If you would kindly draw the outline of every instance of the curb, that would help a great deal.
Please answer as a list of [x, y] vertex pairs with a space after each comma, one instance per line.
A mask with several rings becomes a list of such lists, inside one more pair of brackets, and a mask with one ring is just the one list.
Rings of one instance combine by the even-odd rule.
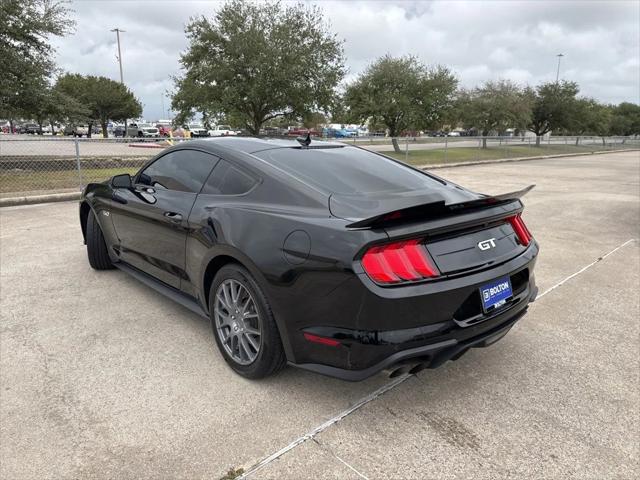
[[414, 168], [423, 170], [432, 169], [439, 169], [453, 167], [458, 167], [478, 165], [494, 164], [516, 162], [544, 159], [559, 158], [595, 155], [601, 154], [616, 153], [634, 151], [640, 151], [640, 148], [627, 148], [629, 149], [624, 149], [604, 151], [564, 154], [552, 155], [544, 155], [528, 157], [510, 158], [506, 159], [482, 160], [467, 162], [432, 164], [415, 165]]
[[132, 148], [145, 148], [154, 149], [167, 148], [171, 146], [172, 145], [161, 145], [158, 143], [130, 143], [132, 144], [127, 145]]
[[79, 200], [82, 192], [66, 192], [68, 193], [47, 194], [41, 195], [14, 197], [4, 198], [0, 198], [0, 208], [3, 207], [25, 205], [44, 203], [70, 201], [75, 200]]

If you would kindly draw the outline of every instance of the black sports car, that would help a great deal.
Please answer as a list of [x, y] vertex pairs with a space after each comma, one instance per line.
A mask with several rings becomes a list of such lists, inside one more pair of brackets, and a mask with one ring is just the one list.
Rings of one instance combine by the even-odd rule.
[[135, 176], [118, 175], [106, 182], [87, 185], [80, 204], [80, 220], [91, 266], [97, 270], [118, 267], [211, 320], [215, 340], [225, 360], [237, 373], [253, 379], [269, 375], [286, 364], [349, 380], [360, 380], [387, 368], [393, 375], [435, 367], [459, 357], [471, 347], [484, 347], [502, 338], [524, 313], [537, 294], [533, 270], [539, 248], [521, 218], [523, 206], [519, 198], [530, 189], [498, 196], [481, 195], [372, 151], [337, 143], [228, 137], [184, 143], [165, 150], [141, 168]]

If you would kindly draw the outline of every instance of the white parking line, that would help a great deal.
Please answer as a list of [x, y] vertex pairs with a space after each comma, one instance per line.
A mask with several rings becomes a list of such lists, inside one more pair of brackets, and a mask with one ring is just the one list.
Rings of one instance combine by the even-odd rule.
[[635, 239], [630, 239], [612, 250], [604, 255], [600, 257], [593, 262], [587, 265], [576, 272], [557, 283], [539, 295], [538, 294], [537, 300], [543, 297], [547, 294], [564, 284], [564, 283], [582, 273], [609, 256], [625, 246], [637, 240]]
[[[404, 374], [389, 382], [365, 397], [361, 399], [352, 406], [322, 424], [299, 437], [289, 444], [251, 467], [236, 479], [238, 480], [245, 479], [256, 472], [282, 456], [299, 445], [315, 437], [320, 433], [362, 407], [407, 380], [412, 375], [408, 374]], [[552, 286], [537, 297], [539, 299], [562, 285], [566, 282], [580, 274], [632, 242], [636, 241], [636, 239], [630, 239], [564, 279]], [[334, 455], [337, 459], [363, 478], [367, 478], [364, 474], [356, 470], [350, 465], [342, 459]]]
[[408, 379], [411, 375], [405, 373], [379, 388], [370, 394], [362, 398], [349, 408], [338, 414], [322, 424], [296, 439], [288, 445], [267, 457], [250, 468], [236, 479], [238, 480], [244, 479], [283, 455], [297, 446], [314, 437], [331, 426], [362, 407], [403, 382]]

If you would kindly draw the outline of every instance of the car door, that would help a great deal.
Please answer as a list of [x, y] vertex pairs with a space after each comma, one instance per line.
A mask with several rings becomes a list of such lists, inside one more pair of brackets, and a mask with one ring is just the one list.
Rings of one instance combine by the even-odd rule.
[[215, 156], [201, 151], [190, 149], [172, 150], [161, 156], [142, 170], [133, 180], [133, 189], [118, 189], [111, 210], [114, 225], [119, 241], [120, 258], [131, 265], [178, 289], [185, 275], [185, 245], [188, 227], [188, 218], [198, 193], [219, 159]]
[[188, 273], [181, 284], [181, 289], [186, 293], [194, 297], [198, 297], [200, 284], [193, 284], [192, 279], [202, 279], [204, 261], [218, 242], [227, 243], [243, 236], [260, 236], [260, 231], [253, 225], [247, 224], [241, 229], [231, 230], [227, 228], [230, 222], [232, 212], [225, 208], [242, 199], [260, 182], [259, 176], [238, 165], [220, 158], [200, 192], [189, 216], [190, 234], [187, 238], [186, 259], [186, 269]]

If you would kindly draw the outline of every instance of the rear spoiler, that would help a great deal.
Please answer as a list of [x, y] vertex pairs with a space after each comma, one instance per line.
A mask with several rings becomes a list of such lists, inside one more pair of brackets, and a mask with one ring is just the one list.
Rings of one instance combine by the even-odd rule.
[[521, 190], [493, 196], [484, 196], [481, 198], [460, 203], [446, 204], [444, 200], [440, 200], [422, 204], [409, 206], [401, 209], [382, 213], [348, 224], [345, 228], [370, 228], [384, 226], [395, 223], [402, 223], [418, 219], [431, 218], [436, 218], [463, 211], [508, 203], [519, 199], [525, 195], [535, 187], [535, 185], [531, 185]]

